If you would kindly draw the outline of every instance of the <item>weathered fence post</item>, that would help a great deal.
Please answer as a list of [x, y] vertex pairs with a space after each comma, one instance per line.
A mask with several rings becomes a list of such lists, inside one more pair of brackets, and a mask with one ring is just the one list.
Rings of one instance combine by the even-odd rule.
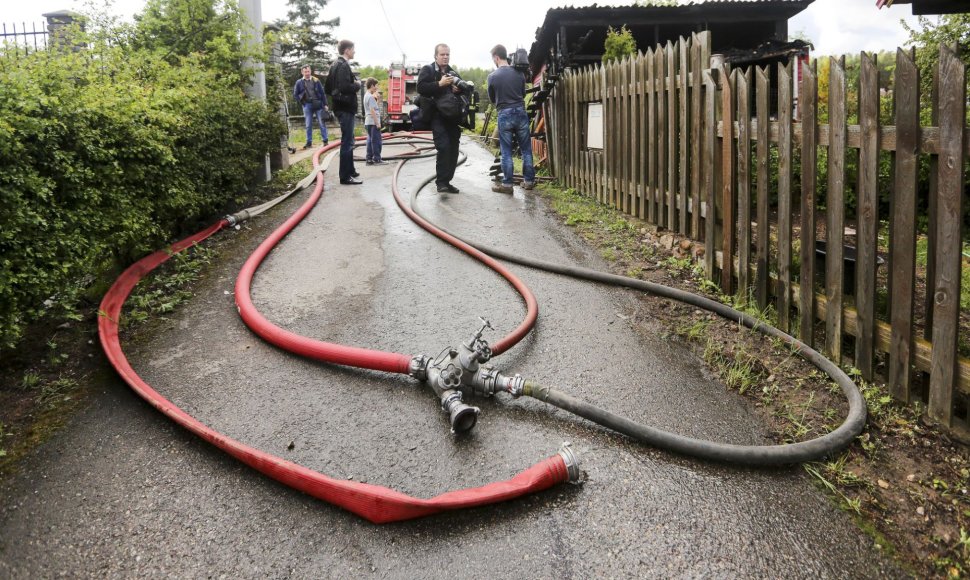
[[895, 398], [906, 402], [910, 401], [910, 368], [913, 356], [913, 314], [916, 284], [915, 275], [916, 229], [919, 131], [919, 77], [915, 62], [915, 48], [909, 53], [897, 49], [893, 96], [894, 100], [896, 137], [894, 188], [891, 205], [890, 258], [890, 308], [891, 338], [888, 375], [890, 391]]
[[940, 47], [938, 104], [940, 135], [936, 227], [937, 253], [928, 257], [935, 260], [935, 291], [933, 295], [933, 353], [932, 358], [929, 409], [930, 416], [948, 426], [952, 423], [953, 397], [956, 386], [956, 360], [960, 302], [961, 264], [961, 233], [965, 159], [964, 140], [966, 117], [966, 75], [965, 66], [953, 49], [945, 45]]

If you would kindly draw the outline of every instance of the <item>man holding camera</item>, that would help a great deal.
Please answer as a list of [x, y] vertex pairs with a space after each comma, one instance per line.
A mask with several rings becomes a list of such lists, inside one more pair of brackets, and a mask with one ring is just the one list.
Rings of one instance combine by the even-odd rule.
[[326, 92], [331, 95], [331, 106], [339, 122], [341, 130], [341, 141], [339, 165], [339, 180], [342, 185], [353, 185], [362, 184], [360, 180], [356, 179], [359, 175], [354, 166], [353, 159], [355, 118], [357, 111], [357, 93], [360, 88], [360, 84], [355, 78], [349, 63], [354, 58], [355, 52], [354, 43], [348, 40], [341, 40], [337, 46], [339, 57], [331, 66], [326, 81]]
[[417, 83], [417, 90], [427, 104], [422, 106], [421, 116], [428, 115], [435, 146], [437, 150], [436, 165], [436, 183], [438, 192], [457, 194], [460, 190], [451, 184], [456, 169], [459, 152], [459, 143], [461, 131], [459, 124], [460, 116], [449, 118], [437, 104], [438, 98], [444, 98], [449, 92], [458, 96], [468, 84], [449, 66], [450, 48], [445, 44], [438, 44], [435, 48], [435, 63], [423, 66], [420, 70]]
[[535, 172], [532, 152], [529, 117], [524, 105], [525, 87], [524, 76], [509, 65], [507, 49], [499, 43], [490, 52], [497, 69], [488, 75], [487, 90], [490, 101], [496, 106], [503, 179], [501, 184], [496, 183], [491, 189], [496, 192], [509, 194], [513, 193], [513, 138], [519, 145], [523, 162], [523, 189], [532, 190], [535, 184]]

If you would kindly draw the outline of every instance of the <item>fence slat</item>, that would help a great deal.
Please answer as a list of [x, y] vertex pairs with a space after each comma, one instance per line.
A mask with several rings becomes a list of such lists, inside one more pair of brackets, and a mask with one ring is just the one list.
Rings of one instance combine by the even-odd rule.
[[639, 162], [638, 150], [643, 142], [642, 137], [642, 119], [639, 115], [640, 110], [638, 97], [639, 95], [638, 84], [640, 80], [638, 73], [641, 60], [635, 57], [629, 61], [630, 87], [629, 108], [630, 138], [627, 144], [629, 149], [627, 178], [630, 198], [630, 215], [643, 218], [639, 211], [640, 207], [638, 190], [641, 180], [638, 174]]
[[911, 396], [910, 389], [911, 367], [913, 356], [913, 313], [915, 294], [915, 270], [918, 161], [917, 152], [919, 137], [919, 81], [914, 55], [898, 48], [894, 81], [895, 123], [897, 134], [897, 147], [894, 160], [895, 169], [890, 240], [890, 311], [891, 333], [888, 376], [890, 391], [895, 398], [909, 403]]
[[640, 131], [637, 162], [638, 204], [637, 216], [642, 219], [646, 219], [647, 202], [649, 183], [646, 171], [647, 167], [647, 150], [649, 142], [647, 120], [647, 93], [646, 83], [649, 79], [648, 72], [648, 58], [640, 51], [638, 61], [638, 126]]
[[778, 328], [787, 333], [791, 332], [790, 316], [791, 302], [792, 218], [792, 193], [791, 189], [792, 171], [792, 134], [791, 130], [793, 109], [791, 65], [778, 64], [778, 117], [780, 130], [778, 148], [779, 158], [778, 175], [778, 274], [780, 289], [777, 295]]
[[799, 86], [799, 108], [802, 124], [806, 129], [801, 134], [801, 200], [800, 223], [800, 299], [799, 340], [810, 346], [814, 346], [815, 303], [814, 299], [815, 261], [815, 222], [817, 167], [816, 131], [812, 129], [816, 126], [818, 102], [817, 96], [818, 87], [814, 61], [810, 67], [808, 63], [802, 63], [802, 79]]
[[667, 82], [666, 55], [663, 48], [658, 48], [656, 55], [656, 63], [655, 72], [658, 83], [657, 92], [657, 149], [658, 153], [657, 170], [657, 226], [669, 226], [666, 219], [667, 211], [667, 143], [668, 119], [666, 103]]
[[751, 219], [751, 164], [751, 104], [750, 100], [751, 92], [752, 71], [750, 67], [742, 74], [738, 74], [736, 88], [738, 124], [737, 163], [738, 186], [737, 193], [738, 212], [737, 216], [738, 244], [738, 289], [746, 299], [749, 291], [750, 279]]
[[605, 203], [616, 209], [614, 190], [614, 179], [615, 147], [614, 142], [616, 138], [614, 123], [614, 74], [615, 67], [606, 63], [603, 67], [603, 80], [602, 91], [603, 95], [604, 141], [603, 157], [604, 167], [604, 188]]
[[652, 48], [647, 52], [647, 116], [648, 120], [647, 161], [647, 218], [650, 223], [657, 224], [656, 202], [657, 196], [657, 166], [656, 162], [658, 153], [656, 102], [656, 58]]
[[837, 59], [830, 59], [829, 82], [829, 109], [831, 138], [827, 157], [828, 176], [826, 202], [826, 276], [825, 283], [827, 303], [831, 305], [826, 319], [825, 352], [837, 364], [841, 363], [843, 285], [844, 260], [843, 254], [845, 173], [846, 137], [845, 129], [847, 117], [846, 96], [846, 81], [844, 71], [844, 56]]
[[[938, 155], [931, 155], [929, 167], [928, 215], [927, 234], [927, 256], [936, 256], [937, 233], [936, 224], [938, 192]], [[936, 261], [932, 259], [927, 259], [925, 279], [924, 310], [925, 314], [924, 337], [927, 341], [932, 339], [934, 316], [935, 275]], [[931, 99], [931, 124], [938, 127], [939, 123], [938, 98], [939, 71], [937, 67], [933, 72]]]
[[671, 42], [667, 40], [667, 187], [666, 194], [667, 208], [667, 227], [673, 231], [677, 231], [677, 98], [677, 50]]
[[961, 231], [964, 178], [964, 136], [966, 117], [966, 73], [964, 64], [950, 46], [942, 45], [940, 49], [939, 65], [938, 111], [941, 133], [941, 149], [938, 166], [936, 221], [935, 290], [933, 297], [933, 329], [932, 334], [933, 352], [931, 364], [930, 396], [928, 410], [930, 417], [948, 426], [952, 424], [953, 398], [955, 384], [960, 301], [961, 267]]
[[721, 289], [726, 294], [733, 294], [733, 259], [735, 248], [735, 211], [736, 207], [735, 192], [735, 143], [733, 135], [734, 108], [733, 87], [736, 83], [737, 71], [730, 71], [725, 65], [721, 70], [722, 82], [722, 118], [721, 125], [723, 132], [721, 157], [722, 215], [722, 234], [723, 240], [721, 247], [723, 256], [721, 278]]
[[704, 96], [705, 108], [704, 127], [703, 174], [704, 186], [703, 190], [706, 212], [704, 224], [705, 232], [705, 274], [708, 280], [714, 280], [716, 247], [715, 227], [717, 219], [716, 202], [717, 195], [716, 176], [715, 168], [717, 167], [716, 156], [716, 85], [709, 74], [704, 74], [705, 90]]
[[609, 117], [610, 99], [608, 90], [609, 84], [609, 68], [605, 65], [600, 68], [598, 78], [599, 86], [595, 89], [599, 91], [601, 101], [603, 105], [603, 121], [604, 131], [603, 148], [600, 155], [594, 157], [594, 161], [602, 164], [594, 175], [597, 184], [596, 186], [600, 201], [605, 204], [612, 205], [609, 183], [610, 153], [610, 141], [613, 135], [610, 131]]
[[858, 167], [857, 221], [856, 306], [859, 316], [860, 332], [856, 342], [855, 367], [860, 370], [864, 379], [871, 382], [873, 375], [876, 275], [878, 211], [879, 113], [879, 78], [875, 57], [862, 52], [859, 91], [859, 114], [862, 136]]
[[690, 179], [691, 185], [690, 189], [692, 206], [690, 234], [697, 240], [703, 239], [703, 233], [700, 226], [702, 213], [701, 208], [701, 173], [702, 161], [701, 157], [702, 143], [701, 129], [703, 112], [702, 89], [702, 55], [701, 38], [694, 32], [691, 41], [690, 68], [691, 84], [691, 122]]
[[688, 143], [689, 129], [688, 106], [689, 77], [688, 60], [688, 40], [681, 36], [678, 42], [679, 52], [679, 70], [677, 78], [680, 82], [678, 118], [678, 133], [679, 149], [678, 168], [679, 232], [687, 236], [689, 219], [688, 210], [690, 197], [688, 186], [689, 164], [689, 150]]
[[624, 137], [623, 148], [623, 211], [631, 215], [637, 213], [633, 204], [633, 169], [635, 162], [637, 147], [637, 140], [633, 137], [637, 134], [632, 130], [637, 127], [633, 122], [633, 105], [634, 93], [630, 86], [633, 79], [633, 59], [628, 57], [623, 60], [623, 85], [626, 90], [626, 94], [623, 99], [623, 133]]
[[757, 83], [756, 98], [757, 136], [757, 157], [756, 162], [757, 172], [756, 219], [757, 223], [756, 250], [756, 276], [755, 295], [759, 309], [764, 310], [768, 305], [769, 255], [769, 183], [768, 176], [769, 144], [768, 138], [769, 116], [769, 73], [767, 67], [757, 67], [756, 72]]

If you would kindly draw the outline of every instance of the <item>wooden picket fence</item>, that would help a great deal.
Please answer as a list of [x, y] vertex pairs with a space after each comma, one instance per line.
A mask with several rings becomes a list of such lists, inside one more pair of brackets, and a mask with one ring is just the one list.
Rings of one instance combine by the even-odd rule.
[[[706, 275], [728, 293], [749, 296], [761, 307], [776, 307], [779, 327], [813, 346], [817, 341], [826, 355], [841, 364], [844, 344], [854, 344], [852, 364], [871, 380], [881, 352], [884, 374], [894, 396], [905, 401], [924, 398], [930, 417], [950, 427], [966, 423], [966, 395], [970, 393], [970, 361], [958, 356], [961, 266], [961, 222], [968, 144], [965, 66], [950, 48], [941, 47], [932, 127], [919, 125], [920, 85], [912, 53], [899, 49], [896, 56], [893, 125], [880, 125], [880, 83], [874, 57], [863, 54], [858, 85], [857, 124], [848, 125], [849, 104], [844, 60], [831, 58], [828, 79], [828, 124], [818, 123], [818, 82], [815, 63], [803, 62], [796, 94], [792, 80], [793, 65], [739, 70], [711, 61], [710, 36], [706, 31], [617, 62], [566, 71], [554, 87], [544, 109], [551, 168], [559, 181], [634, 216], [703, 243]], [[917, 281], [917, 175], [920, 157], [929, 158], [931, 177], [929, 201], [929, 257], [922, 292]], [[858, 155], [858, 183], [850, 185], [856, 193], [855, 288], [852, 296], [845, 293], [846, 155]], [[878, 166], [881, 151], [892, 158], [891, 209], [879, 215]], [[602, 148], [587, 148], [589, 103], [602, 103]], [[881, 220], [889, 223], [888, 263], [881, 278], [877, 235]], [[824, 283], [816, 285], [817, 239], [825, 242]], [[819, 149], [827, 158], [825, 194], [817, 195]], [[915, 373], [928, 373], [928, 388], [915, 392]], [[880, 288], [890, 305], [879, 318], [876, 310]], [[920, 305], [924, 313], [921, 333], [914, 320]], [[797, 152], [801, 175], [792, 175]]]

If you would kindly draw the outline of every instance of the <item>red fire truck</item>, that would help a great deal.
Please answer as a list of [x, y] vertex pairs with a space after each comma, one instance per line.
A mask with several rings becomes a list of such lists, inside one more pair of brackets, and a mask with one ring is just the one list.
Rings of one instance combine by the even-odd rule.
[[386, 100], [387, 106], [388, 127], [390, 131], [410, 130], [410, 112], [414, 107], [413, 103], [417, 94], [417, 78], [421, 67], [396, 63], [392, 63], [388, 70], [388, 87]]

